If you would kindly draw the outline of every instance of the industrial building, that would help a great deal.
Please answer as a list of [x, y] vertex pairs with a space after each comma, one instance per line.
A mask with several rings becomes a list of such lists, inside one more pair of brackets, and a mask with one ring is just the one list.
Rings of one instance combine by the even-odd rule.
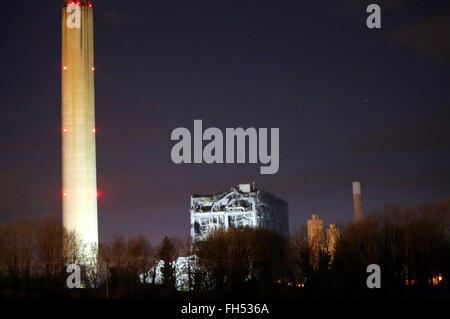
[[[254, 183], [252, 184], [241, 184], [236, 187], [231, 188], [230, 192], [225, 192], [209, 195], [197, 195], [195, 194], [191, 196], [191, 207], [190, 212], [192, 241], [204, 240], [212, 231], [221, 229], [226, 230], [232, 227], [241, 227], [262, 228], [274, 231], [287, 238], [289, 226], [288, 215], [288, 203], [281, 199], [265, 191], [257, 189]], [[197, 264], [197, 258], [194, 254], [193, 256], [179, 257], [173, 264], [176, 270], [176, 289], [183, 291], [189, 291], [189, 272], [193, 273]], [[155, 268], [152, 268], [150, 272], [155, 272], [155, 277], [149, 276], [145, 276], [145, 282], [158, 284], [162, 283], [162, 268], [164, 265], [164, 261], [159, 261]], [[141, 281], [144, 281], [144, 276], [141, 274]]]
[[319, 215], [315, 214], [313, 214], [310, 220], [307, 221], [308, 242], [310, 246], [313, 246], [322, 247], [324, 243], [323, 220], [319, 219]]
[[339, 230], [340, 229], [336, 228], [335, 224], [330, 224], [326, 231], [327, 250], [330, 256], [334, 256], [336, 249], [337, 242], [339, 238]]
[[[307, 221], [307, 230], [308, 244], [312, 252], [311, 259], [312, 264], [315, 266], [317, 265], [320, 251], [326, 248], [327, 253], [332, 257], [334, 256], [336, 250], [336, 246], [339, 238], [339, 230], [334, 224], [330, 224], [326, 231], [326, 239], [324, 236], [324, 226], [322, 221], [317, 214], [313, 214], [310, 220]], [[326, 240], [326, 246], [325, 243], [325, 238]]]
[[323, 222], [317, 214], [313, 214], [310, 220], [307, 221], [307, 230], [308, 244], [311, 250], [310, 262], [315, 268], [318, 264], [320, 251], [324, 248], [324, 237]]
[[219, 229], [227, 230], [231, 227], [243, 227], [247, 226], [253, 228], [259, 227], [276, 232], [287, 238], [289, 229], [288, 210], [288, 203], [285, 201], [267, 192], [256, 188], [255, 183], [251, 184], [240, 184], [239, 186], [232, 188], [230, 192], [222, 192], [210, 195], [191, 195], [191, 202], [190, 214], [191, 224], [191, 236], [194, 241], [206, 238], [210, 232]]

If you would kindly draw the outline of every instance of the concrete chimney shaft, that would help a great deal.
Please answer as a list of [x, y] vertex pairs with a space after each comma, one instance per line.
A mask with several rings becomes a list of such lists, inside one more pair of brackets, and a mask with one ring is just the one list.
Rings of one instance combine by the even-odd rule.
[[353, 190], [353, 194], [354, 214], [354, 222], [358, 222], [362, 221], [362, 208], [361, 191], [361, 187], [360, 182], [353, 182], [352, 184]]

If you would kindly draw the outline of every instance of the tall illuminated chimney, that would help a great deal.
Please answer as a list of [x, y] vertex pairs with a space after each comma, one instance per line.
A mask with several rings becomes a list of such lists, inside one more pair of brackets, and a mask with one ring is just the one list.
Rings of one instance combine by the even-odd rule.
[[62, 181], [63, 203], [62, 207], [63, 219], [63, 226], [69, 231], [75, 231], [86, 247], [84, 252], [89, 254], [90, 248], [98, 245], [97, 196], [95, 127], [94, 68], [93, 15], [92, 5], [90, 1], [68, 1], [62, 11]]
[[353, 192], [354, 215], [354, 222], [360, 222], [362, 219], [362, 210], [361, 191], [361, 187], [360, 182], [352, 182]]

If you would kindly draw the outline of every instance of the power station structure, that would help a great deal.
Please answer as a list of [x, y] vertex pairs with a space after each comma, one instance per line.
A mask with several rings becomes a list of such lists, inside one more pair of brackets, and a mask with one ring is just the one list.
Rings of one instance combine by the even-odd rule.
[[227, 230], [234, 227], [241, 227], [262, 228], [276, 232], [287, 238], [289, 230], [288, 209], [288, 203], [281, 199], [265, 191], [257, 189], [254, 183], [252, 184], [242, 184], [232, 188], [230, 192], [225, 192], [209, 195], [199, 195], [195, 194], [191, 196], [191, 207], [190, 211], [191, 227], [191, 236], [193, 241], [205, 239], [212, 231], [220, 229]]
[[85, 247], [84, 253], [86, 257], [94, 257], [90, 251], [98, 246], [97, 185], [96, 171], [95, 110], [94, 81], [94, 70], [93, 10], [91, 1], [67, 1], [62, 10], [62, 190], [63, 194], [62, 207], [62, 216], [63, 226], [69, 231], [74, 231]]
[[311, 259], [310, 261], [313, 266], [316, 267], [319, 261], [319, 255], [321, 250], [325, 251], [325, 247], [327, 252], [333, 259], [334, 254], [335, 255], [337, 243], [339, 238], [339, 230], [334, 224], [330, 224], [326, 231], [326, 244], [325, 246], [324, 227], [323, 220], [319, 218], [319, 215], [313, 214], [310, 220], [307, 221], [307, 232], [308, 244], [311, 250]]
[[[328, 253], [332, 258], [335, 255], [337, 243], [340, 235], [339, 230], [334, 224], [330, 224], [326, 231], [326, 244], [325, 246], [324, 227], [323, 222], [317, 214], [313, 214], [310, 220], [307, 221], [307, 234], [308, 244], [312, 252], [311, 259], [313, 266], [317, 265], [319, 254], [321, 249], [325, 248]], [[362, 213], [361, 186], [360, 182], [354, 181], [352, 183], [354, 211], [354, 222], [357, 223], [363, 220]]]
[[318, 266], [320, 253], [324, 247], [324, 233], [323, 222], [317, 214], [313, 214], [310, 220], [307, 221], [307, 230], [308, 244], [311, 251], [310, 260], [311, 264], [314, 268]]
[[[206, 239], [208, 235], [217, 230], [226, 230], [236, 227], [262, 228], [276, 232], [287, 238], [289, 226], [288, 213], [288, 203], [281, 199], [265, 191], [257, 189], [254, 183], [252, 184], [241, 184], [236, 187], [232, 187], [230, 192], [222, 192], [210, 195], [191, 195], [191, 202], [190, 216], [191, 222], [191, 236], [193, 242]], [[171, 264], [175, 268], [176, 290], [186, 291], [190, 291], [190, 278], [198, 267], [196, 254], [179, 258]], [[162, 284], [163, 280], [162, 270], [164, 266], [164, 261], [160, 260], [155, 267], [152, 268], [153, 276], [149, 272], [147, 276], [139, 275], [142, 282]]]
[[354, 222], [358, 222], [362, 221], [362, 208], [361, 191], [361, 187], [360, 182], [354, 181], [353, 183], [352, 181], [353, 195], [354, 217]]
[[336, 251], [336, 248], [339, 237], [339, 229], [334, 225], [336, 224], [330, 224], [326, 231], [327, 250], [330, 256], [334, 256]]
[[313, 214], [310, 220], [307, 221], [307, 228], [308, 242], [311, 247], [314, 247], [318, 249], [324, 246], [324, 231], [323, 222], [320, 218], [319, 220], [319, 215], [315, 214]]

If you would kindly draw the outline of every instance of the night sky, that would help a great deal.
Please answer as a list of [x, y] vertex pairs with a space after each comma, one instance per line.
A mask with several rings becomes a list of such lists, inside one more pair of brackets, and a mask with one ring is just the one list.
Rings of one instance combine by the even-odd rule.
[[[303, 225], [312, 213], [319, 213], [325, 224], [350, 221], [353, 217], [351, 181], [361, 180], [364, 212], [387, 203], [413, 205], [450, 195], [450, 1], [360, 1], [356, 0], [310, 1], [140, 1], [94, 0], [96, 88], [97, 153], [100, 240], [105, 241], [117, 234], [133, 236], [143, 234], [156, 244], [164, 235], [183, 237], [189, 234], [189, 203], [191, 193], [207, 194], [227, 190], [240, 183], [252, 182], [289, 202], [291, 230]], [[0, 222], [19, 217], [61, 214], [61, 87], [61, 1], [54, 0], [2, 1], [0, 12]], [[280, 128], [280, 169], [277, 175], [259, 175], [260, 164], [173, 164], [170, 157], [172, 130], [178, 127], [193, 129], [193, 119], [202, 119], [204, 127]], [[380, 4], [382, 11], [382, 29], [373, 31], [366, 27], [366, 6], [371, 2]]]

